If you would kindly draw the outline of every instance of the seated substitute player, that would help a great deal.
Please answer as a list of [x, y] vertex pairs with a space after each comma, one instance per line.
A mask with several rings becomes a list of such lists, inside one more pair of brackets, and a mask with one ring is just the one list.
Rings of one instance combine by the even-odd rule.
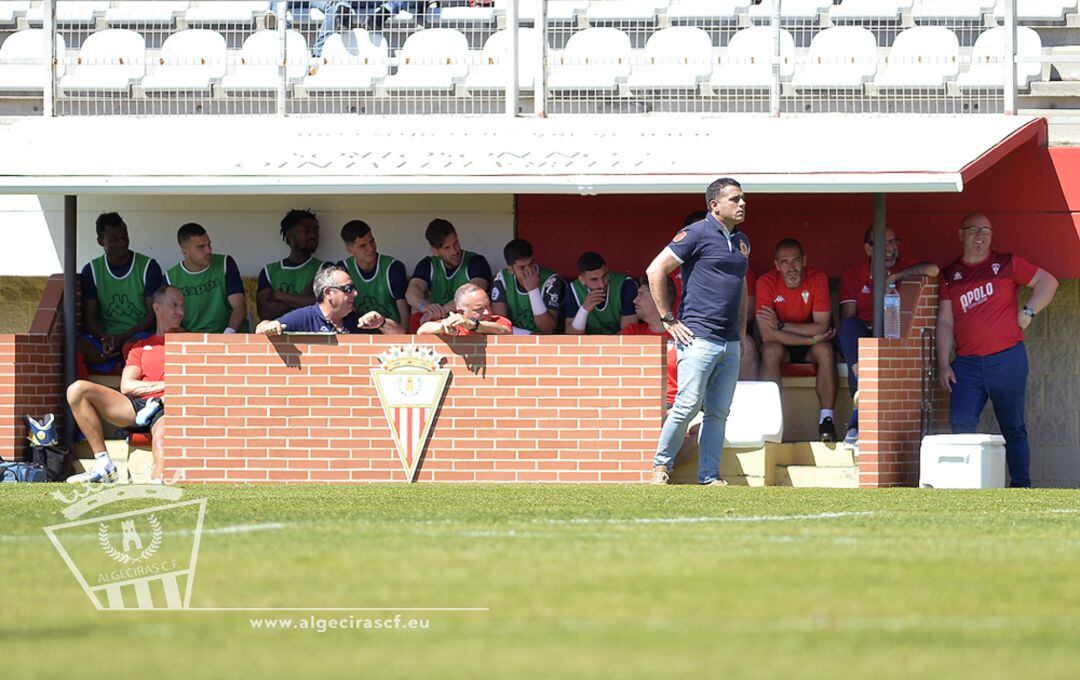
[[774, 250], [775, 269], [758, 278], [756, 294], [757, 323], [762, 337], [760, 379], [780, 383], [780, 364], [786, 362], [804, 363], [808, 361], [817, 366], [816, 389], [820, 407], [819, 434], [823, 442], [835, 442], [837, 437], [834, 420], [836, 389], [835, 353], [830, 341], [836, 333], [830, 326], [831, 302], [827, 277], [824, 272], [805, 266], [805, 256], [802, 246], [797, 240], [788, 238], [779, 241]]
[[120, 351], [128, 341], [147, 337], [154, 328], [155, 320], [152, 308], [152, 297], [163, 281], [162, 269], [154, 259], [131, 250], [127, 226], [119, 214], [112, 212], [99, 215], [96, 222], [97, 241], [105, 253], [87, 263], [81, 273], [83, 323], [86, 331], [79, 339], [76, 346], [87, 367], [95, 373], [110, 373], [123, 361]]
[[447, 220], [439, 218], [430, 222], [425, 232], [432, 254], [417, 263], [407, 288], [407, 299], [413, 310], [422, 314], [421, 322], [445, 318], [452, 309], [451, 303], [454, 299], [456, 291], [465, 283], [470, 283], [487, 291], [491, 281], [491, 270], [487, 260], [482, 255], [462, 249], [454, 226]]
[[[848, 367], [848, 386], [853, 399], [858, 389], [858, 342], [860, 338], [872, 337], [873, 310], [872, 256], [873, 252], [873, 226], [864, 232], [864, 248], [867, 258], [863, 263], [846, 271], [842, 276], [840, 290], [840, 322], [837, 334], [837, 343]], [[939, 267], [935, 264], [900, 255], [901, 238], [897, 237], [891, 228], [886, 227], [885, 260], [887, 276], [886, 285], [898, 282], [906, 278], [933, 277], [938, 275]], [[858, 442], [858, 408], [852, 412], [844, 442], [853, 445]]]
[[183, 324], [183, 330], [194, 333], [225, 333], [248, 332], [248, 326], [244, 287], [237, 265], [231, 256], [213, 253], [211, 241], [204, 227], [195, 223], [186, 223], [179, 228], [177, 238], [183, 257], [182, 261], [167, 271], [166, 279], [169, 284], [178, 287], [184, 295], [186, 315]]
[[256, 298], [257, 310], [260, 319], [270, 319], [279, 317], [287, 312], [313, 303], [312, 281], [323, 261], [313, 256], [319, 245], [319, 223], [315, 214], [306, 210], [290, 210], [280, 222], [281, 239], [291, 248], [287, 258], [267, 264], [259, 273]]
[[[993, 228], [988, 216], [973, 212], [962, 220], [958, 234], [963, 247], [961, 256], [942, 270], [936, 340], [939, 382], [950, 393], [950, 423], [953, 434], [971, 434], [977, 431], [979, 418], [989, 399], [1005, 441], [1006, 461], [1011, 487], [1030, 487], [1030, 453], [1025, 420], [1026, 390], [1029, 363], [1024, 343], [1024, 332], [1037, 314], [1050, 304], [1059, 285], [1054, 276], [1017, 255], [991, 250]], [[1019, 307], [1018, 292], [1021, 287], [1032, 287], [1032, 294], [1024, 307]]]
[[577, 262], [578, 276], [571, 284], [564, 305], [566, 334], [589, 334], [614, 335], [637, 320], [634, 310], [634, 300], [637, 294], [637, 286], [633, 279], [621, 273], [609, 271], [602, 256], [592, 251], [581, 254]]
[[492, 310], [495, 314], [510, 318], [513, 323], [515, 334], [553, 334], [557, 328], [566, 285], [562, 278], [550, 270], [535, 264], [531, 243], [523, 239], [514, 239], [507, 243], [503, 251], [507, 267], [495, 275], [491, 291]]
[[357, 292], [347, 271], [338, 265], [327, 264], [316, 273], [313, 283], [313, 290], [316, 300], [315, 304], [294, 310], [275, 320], [262, 320], [254, 331], [274, 337], [285, 332], [306, 333], [329, 333], [346, 334], [370, 331], [381, 331], [387, 333], [401, 333], [400, 329], [394, 321], [384, 318], [378, 311], [370, 311], [359, 317], [353, 308]]
[[357, 313], [378, 312], [387, 319], [394, 322], [395, 332], [405, 333], [410, 315], [409, 305], [406, 299], [407, 277], [404, 264], [391, 256], [380, 254], [371, 227], [361, 220], [353, 220], [342, 226], [341, 237], [350, 256], [338, 265], [346, 269], [357, 291], [357, 295], [354, 304]]
[[68, 478], [68, 482], [116, 482], [118, 477], [117, 469], [106, 450], [102, 420], [137, 433], [151, 432], [153, 461], [150, 483], [162, 483], [164, 468], [164, 447], [163, 426], [165, 383], [165, 333], [180, 331], [185, 312], [184, 300], [180, 290], [171, 286], [162, 286], [152, 296], [152, 308], [156, 322], [155, 335], [142, 340], [130, 350], [122, 376], [119, 392], [90, 381], [78, 380], [67, 389], [67, 398], [73, 417], [94, 453], [95, 461], [92, 469]]
[[505, 335], [512, 333], [512, 325], [510, 320], [492, 313], [490, 300], [485, 289], [467, 282], [456, 290], [454, 301], [455, 309], [451, 310], [444, 319], [425, 322], [418, 330], [416, 334], [425, 335], [442, 334], [460, 336], [478, 334]]
[[[678, 389], [678, 355], [674, 341], [670, 337], [664, 326], [651, 294], [648, 276], [642, 276], [638, 281], [638, 292], [634, 299], [635, 312], [640, 321], [627, 326], [620, 331], [619, 335], [654, 336], [662, 336], [667, 338], [666, 363], [667, 373], [665, 403], [670, 410]], [[669, 299], [674, 299], [676, 291], [674, 280], [670, 276], [667, 280], [667, 292]]]

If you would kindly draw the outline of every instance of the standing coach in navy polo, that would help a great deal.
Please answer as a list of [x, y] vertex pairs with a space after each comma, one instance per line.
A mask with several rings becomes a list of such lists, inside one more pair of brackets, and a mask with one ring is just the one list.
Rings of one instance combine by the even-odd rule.
[[[739, 373], [741, 335], [745, 332], [746, 298], [744, 279], [748, 268], [749, 238], [737, 228], [745, 220], [745, 198], [740, 184], [732, 178], [721, 178], [710, 184], [705, 195], [708, 211], [707, 217], [680, 230], [647, 269], [651, 292], [665, 329], [677, 343], [678, 367], [678, 391], [662, 429], [653, 466], [652, 484], [666, 484], [676, 455], [682, 445], [690, 422], [703, 407], [704, 413], [699, 440], [699, 484], [725, 486], [719, 475], [719, 465], [724, 439], [726, 421]], [[680, 266], [684, 289], [677, 320], [666, 296], [666, 276]]]
[[[1004, 438], [1011, 486], [1030, 487], [1029, 448], [1024, 415], [1028, 361], [1023, 342], [1023, 331], [1038, 312], [1051, 302], [1059, 283], [1053, 276], [1018, 256], [991, 250], [992, 226], [986, 215], [974, 213], [965, 217], [958, 231], [964, 254], [942, 270], [937, 335], [939, 379], [943, 388], [951, 392], [950, 423], [954, 434], [974, 433], [981, 413], [989, 397]], [[1019, 308], [1017, 292], [1020, 287], [1032, 287], [1033, 292], [1026, 306]], [[950, 362], [954, 349], [956, 358]]]

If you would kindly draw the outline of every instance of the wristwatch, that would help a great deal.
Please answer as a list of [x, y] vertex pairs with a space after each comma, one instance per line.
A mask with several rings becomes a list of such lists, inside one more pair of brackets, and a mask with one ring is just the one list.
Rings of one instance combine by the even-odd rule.
[[480, 326], [480, 322], [479, 320], [475, 318], [471, 320], [473, 325], [472, 326], [471, 330], [472, 332], [476, 332], [479, 330]]
[[1025, 306], [1022, 311], [1030, 318], [1034, 318], [1036, 314], [1035, 310], [1028, 306]]
[[666, 324], [671, 324], [676, 322], [676, 318], [673, 312], [669, 312], [662, 316], [660, 320]]

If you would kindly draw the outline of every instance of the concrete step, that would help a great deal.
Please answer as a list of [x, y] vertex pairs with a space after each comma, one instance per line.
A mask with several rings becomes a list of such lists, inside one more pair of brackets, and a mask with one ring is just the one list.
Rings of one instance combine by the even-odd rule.
[[[153, 462], [153, 456], [150, 448], [132, 447], [125, 440], [106, 440], [106, 448], [110, 456], [118, 468], [119, 483], [130, 483], [141, 484], [148, 483], [150, 478], [150, 472]], [[73, 473], [81, 473], [91, 468], [94, 463], [94, 456], [88, 444], [84, 441], [75, 446], [75, 459], [73, 463]]]
[[1031, 98], [1071, 98], [1080, 97], [1080, 80], [1063, 80], [1061, 81], [1035, 81], [1031, 83], [1029, 92], [1027, 96]]
[[854, 450], [850, 447], [841, 443], [828, 443], [812, 441], [778, 444], [769, 444], [768, 447], [774, 455], [775, 464], [788, 466], [792, 465], [830, 467], [848, 467], [856, 464]]
[[797, 465], [777, 466], [777, 486], [808, 488], [858, 488], [859, 476], [857, 466], [835, 467], [821, 467]]

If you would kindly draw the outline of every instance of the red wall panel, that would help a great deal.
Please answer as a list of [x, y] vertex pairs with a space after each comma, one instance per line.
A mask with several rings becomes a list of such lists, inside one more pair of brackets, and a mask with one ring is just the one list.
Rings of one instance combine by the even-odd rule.
[[[958, 194], [893, 194], [887, 198], [888, 222], [903, 239], [902, 253], [944, 264], [960, 255], [956, 226], [966, 213], [978, 210], [988, 214], [995, 226], [994, 248], [1019, 253], [1059, 277], [1080, 278], [1080, 147], [1046, 148], [1031, 141], [973, 180]], [[681, 225], [686, 214], [704, 208], [703, 187], [701, 195], [624, 195], [588, 197], [556, 195], [521, 195], [518, 201], [518, 234], [533, 243], [538, 260], [566, 275], [574, 275], [577, 255], [586, 250], [596, 250], [605, 256], [611, 268], [638, 275]], [[835, 277], [862, 259], [861, 236], [872, 220], [872, 197], [867, 194], [814, 195], [754, 194], [748, 195], [748, 219], [744, 227], [755, 244], [750, 263], [759, 273], [772, 266], [772, 247], [780, 238], [791, 236], [802, 240], [810, 262]]]

